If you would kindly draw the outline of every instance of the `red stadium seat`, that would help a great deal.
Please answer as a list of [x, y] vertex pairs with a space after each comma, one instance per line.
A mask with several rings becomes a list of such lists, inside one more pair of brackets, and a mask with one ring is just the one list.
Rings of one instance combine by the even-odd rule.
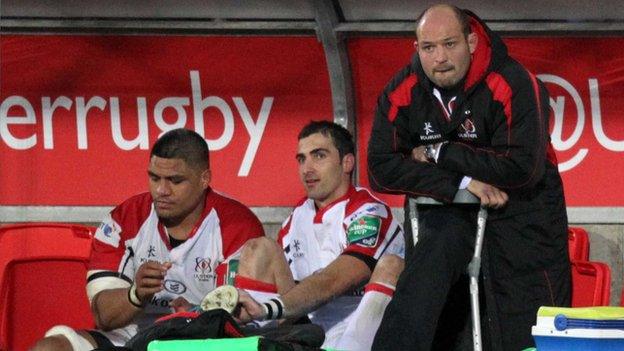
[[574, 261], [572, 263], [572, 307], [608, 306], [610, 299], [611, 271], [608, 265], [600, 262]]
[[577, 227], [569, 227], [568, 232], [569, 256], [571, 261], [577, 260], [584, 261], [589, 261], [589, 240], [587, 232], [583, 228]]
[[10, 350], [15, 351], [26, 350], [51, 327], [57, 324], [63, 324], [78, 328], [89, 328], [94, 326], [85, 290], [86, 274], [86, 263], [90, 254], [92, 237], [96, 228], [79, 225], [48, 223], [0, 226], [0, 350]]

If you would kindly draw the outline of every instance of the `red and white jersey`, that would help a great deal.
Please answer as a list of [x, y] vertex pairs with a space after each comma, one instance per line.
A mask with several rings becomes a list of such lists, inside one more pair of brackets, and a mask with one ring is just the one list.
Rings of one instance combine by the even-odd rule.
[[[367, 189], [350, 187], [347, 194], [322, 209], [317, 209], [312, 199], [303, 199], [284, 223], [278, 235], [278, 241], [282, 247], [295, 280], [299, 281], [326, 267], [340, 255], [351, 255], [362, 260], [373, 270], [378, 259], [385, 254], [394, 254], [404, 258], [405, 247], [403, 231], [398, 222], [394, 220], [389, 207], [375, 197]], [[346, 318], [357, 306], [362, 296], [341, 296], [311, 314], [312, 321], [323, 326], [327, 332], [337, 323]]]
[[151, 194], [145, 193], [132, 197], [111, 211], [96, 232], [89, 266], [87, 290], [90, 299], [102, 290], [129, 286], [132, 281], [139, 266], [146, 261], [171, 262], [172, 266], [168, 271], [164, 279], [164, 290], [155, 295], [135, 321], [139, 329], [150, 324], [157, 318], [173, 311], [168, 307], [170, 301], [181, 296], [191, 303], [199, 304], [205, 295], [223, 282], [222, 277], [216, 277], [225, 273], [228, 261], [239, 258], [242, 246], [250, 239], [265, 235], [261, 223], [249, 209], [240, 203], [208, 189], [202, 216], [186, 241], [173, 249], [170, 244], [168, 235], [165, 228], [160, 222], [154, 209]]

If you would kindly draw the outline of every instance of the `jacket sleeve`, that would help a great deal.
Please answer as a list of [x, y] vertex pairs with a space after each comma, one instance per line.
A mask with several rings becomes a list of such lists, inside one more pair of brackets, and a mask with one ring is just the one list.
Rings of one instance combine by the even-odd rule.
[[442, 147], [437, 163], [441, 168], [461, 173], [503, 189], [530, 188], [543, 177], [546, 159], [547, 127], [547, 118], [549, 111], [549, 100], [548, 93], [541, 82], [526, 70], [518, 65], [512, 73], [505, 76], [495, 73], [488, 75], [485, 82], [492, 95], [490, 107], [494, 117], [486, 128], [491, 131], [491, 147], [476, 148], [463, 143], [448, 143]]
[[410, 137], [408, 112], [411, 101], [411, 89], [396, 90], [399, 84], [396, 77], [384, 91], [379, 98], [368, 147], [368, 174], [371, 187], [376, 191], [387, 193], [402, 194], [418, 197], [423, 196], [431, 197], [444, 202], [451, 202], [458, 188], [462, 175], [458, 173], [441, 169], [432, 164], [418, 162], [411, 160], [411, 150], [418, 145], [412, 141]]

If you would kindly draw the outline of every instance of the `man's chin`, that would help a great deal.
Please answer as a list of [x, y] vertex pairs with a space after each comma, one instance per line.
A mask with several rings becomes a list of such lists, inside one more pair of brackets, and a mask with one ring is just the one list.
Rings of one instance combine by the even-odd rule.
[[165, 222], [175, 222], [175, 220], [179, 217], [170, 211], [156, 210], [157, 217], [158, 217], [160, 221]]

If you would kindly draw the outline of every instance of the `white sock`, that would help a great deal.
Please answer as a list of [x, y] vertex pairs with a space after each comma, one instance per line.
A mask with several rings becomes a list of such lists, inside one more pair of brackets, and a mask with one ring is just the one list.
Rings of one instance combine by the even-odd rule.
[[365, 293], [357, 308], [349, 317], [347, 328], [337, 344], [336, 349], [352, 351], [359, 351], [370, 350], [377, 330], [381, 322], [385, 309], [389, 303], [395, 290], [395, 287], [384, 283], [368, 283], [365, 288]]

